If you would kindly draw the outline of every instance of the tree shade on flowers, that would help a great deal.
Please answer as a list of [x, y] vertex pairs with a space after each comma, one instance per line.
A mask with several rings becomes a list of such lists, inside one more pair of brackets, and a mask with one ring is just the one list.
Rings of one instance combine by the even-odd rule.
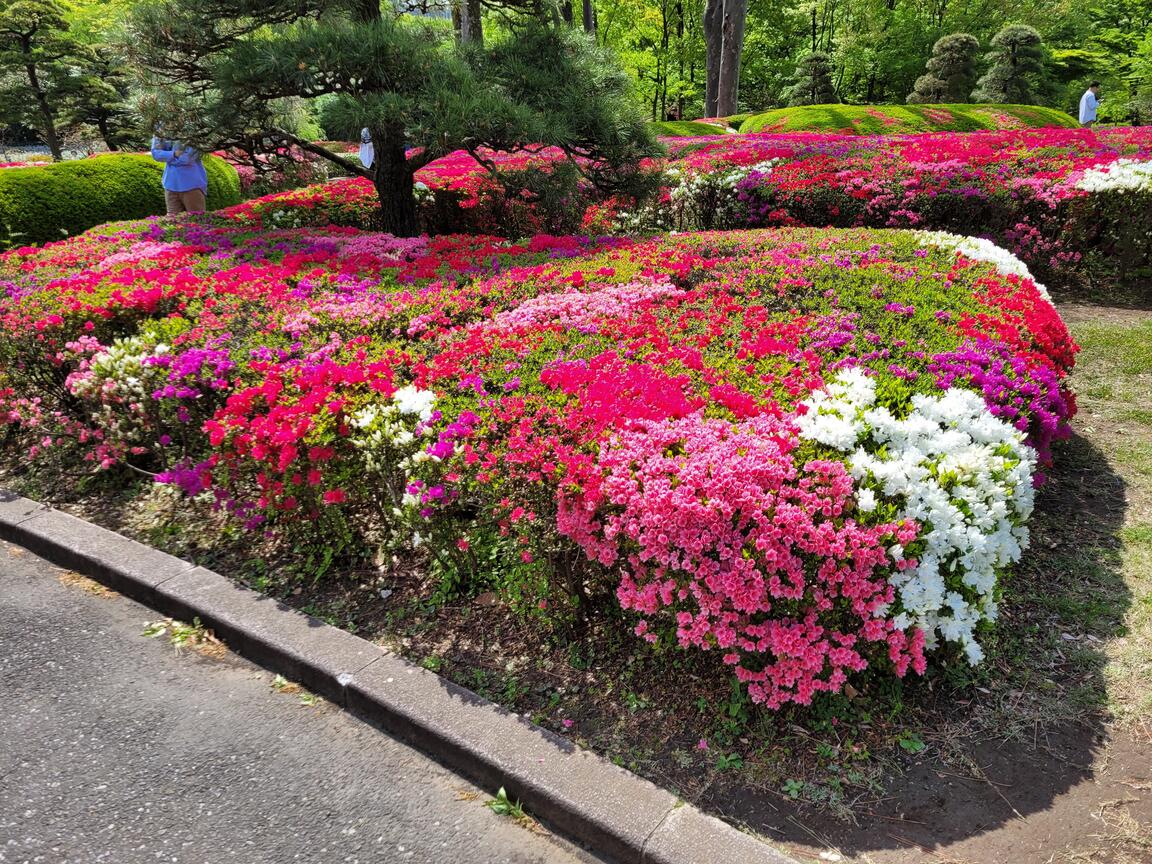
[[1066, 382], [1077, 349], [1044, 291], [1011, 254], [960, 237], [903, 231], [794, 229], [687, 234], [655, 239], [538, 236], [523, 242], [473, 236], [402, 239], [344, 228], [254, 232], [240, 225], [157, 221], [0, 256], [0, 415], [26, 443], [28, 458], [72, 454], [100, 469], [127, 462], [277, 538], [309, 537], [336, 555], [356, 545], [399, 551], [426, 546], [457, 580], [487, 578], [481, 560], [506, 561], [498, 587], [512, 603], [562, 616], [580, 604], [619, 604], [639, 639], [708, 653], [729, 666], [754, 699], [774, 708], [840, 690], [852, 676], [920, 674], [931, 657], [977, 663], [1004, 589], [1003, 575], [1025, 549], [1033, 486], [1076, 409]]

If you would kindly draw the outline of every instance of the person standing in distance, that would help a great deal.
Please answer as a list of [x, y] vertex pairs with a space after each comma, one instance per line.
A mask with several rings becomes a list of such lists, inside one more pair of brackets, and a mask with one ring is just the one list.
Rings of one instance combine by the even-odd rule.
[[[164, 191], [167, 216], [173, 216], [184, 212], [203, 213], [206, 207], [207, 177], [201, 154], [194, 148], [163, 138], [158, 134], [151, 139], [151, 158], [165, 164], [161, 180]], [[162, 133], [162, 128], [158, 123], [157, 132]]]
[[369, 129], [366, 127], [361, 129], [361, 138], [359, 152], [359, 158], [364, 167], [370, 169], [374, 161], [374, 146]]
[[1101, 100], [1099, 99], [1100, 85], [1099, 81], [1093, 81], [1082, 96], [1079, 105], [1079, 123], [1086, 128], [1090, 128], [1097, 122], [1097, 110]]

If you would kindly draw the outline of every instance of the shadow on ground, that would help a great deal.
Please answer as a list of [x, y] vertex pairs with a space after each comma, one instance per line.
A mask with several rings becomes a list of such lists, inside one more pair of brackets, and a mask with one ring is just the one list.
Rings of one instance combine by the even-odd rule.
[[[923, 713], [917, 721], [929, 746], [920, 756], [907, 756], [903, 768], [882, 789], [865, 792], [851, 809], [856, 825], [800, 806], [779, 794], [755, 794], [741, 781], [713, 783], [695, 803], [781, 843], [835, 848], [849, 857], [884, 850], [915, 850], [918, 855], [975, 838], [1013, 821], [1053, 809], [1059, 797], [1094, 777], [1094, 760], [1106, 741], [1104, 647], [1109, 636], [1115, 637], [1131, 598], [1121, 572], [1120, 538], [1126, 507], [1126, 486], [1098, 448], [1079, 434], [1058, 449], [1055, 468], [1039, 495], [1032, 527], [1032, 547], [1012, 583], [999, 628], [999, 642], [990, 656], [992, 684], [948, 690], [937, 681], [931, 693], [908, 693], [909, 709]], [[1076, 808], [1083, 821], [1063, 819], [1037, 827], [1045, 836], [1032, 848], [1058, 850], [1089, 832], [1088, 808]], [[1001, 849], [966, 843], [964, 860], [985, 862], [1006, 860]], [[1030, 831], [1031, 819], [1012, 828], [1017, 839]]]

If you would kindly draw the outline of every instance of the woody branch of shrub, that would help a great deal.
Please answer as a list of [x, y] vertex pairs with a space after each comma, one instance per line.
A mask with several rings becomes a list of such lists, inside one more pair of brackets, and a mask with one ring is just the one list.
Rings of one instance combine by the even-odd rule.
[[[523, 17], [504, 40], [487, 46], [455, 46], [449, 29], [415, 16], [383, 14], [376, 2], [210, 0], [153, 0], [135, 13], [133, 54], [148, 80], [145, 113], [165, 123], [165, 133], [211, 150], [229, 148], [252, 157], [293, 144], [373, 183], [379, 200], [378, 227], [402, 237], [419, 234], [415, 174], [427, 164], [455, 150], [510, 152], [538, 145], [558, 147], [589, 182], [614, 192], [630, 181], [640, 160], [658, 149], [631, 96], [630, 82], [611, 54], [581, 35], [536, 17]], [[335, 100], [327, 110], [342, 138], [358, 137], [360, 129], [368, 128], [376, 153], [371, 168], [303, 137], [291, 122], [301, 103], [322, 97]]]

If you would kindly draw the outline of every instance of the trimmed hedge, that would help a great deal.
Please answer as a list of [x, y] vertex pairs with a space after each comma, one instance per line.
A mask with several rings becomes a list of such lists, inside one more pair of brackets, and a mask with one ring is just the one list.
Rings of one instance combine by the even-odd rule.
[[866, 135], [954, 131], [959, 132], [1016, 128], [1077, 127], [1076, 120], [1062, 111], [1037, 106], [1015, 105], [967, 104], [854, 106], [837, 104], [784, 108], [748, 116], [739, 127], [740, 132], [784, 132], [819, 131]]
[[[46, 242], [77, 234], [106, 222], [160, 215], [166, 211], [160, 179], [164, 166], [145, 154], [122, 154], [118, 153], [38, 166], [0, 170], [0, 248]], [[207, 206], [210, 210], [233, 206], [241, 201], [239, 179], [235, 168], [216, 156], [205, 156], [205, 165], [208, 176]]]

